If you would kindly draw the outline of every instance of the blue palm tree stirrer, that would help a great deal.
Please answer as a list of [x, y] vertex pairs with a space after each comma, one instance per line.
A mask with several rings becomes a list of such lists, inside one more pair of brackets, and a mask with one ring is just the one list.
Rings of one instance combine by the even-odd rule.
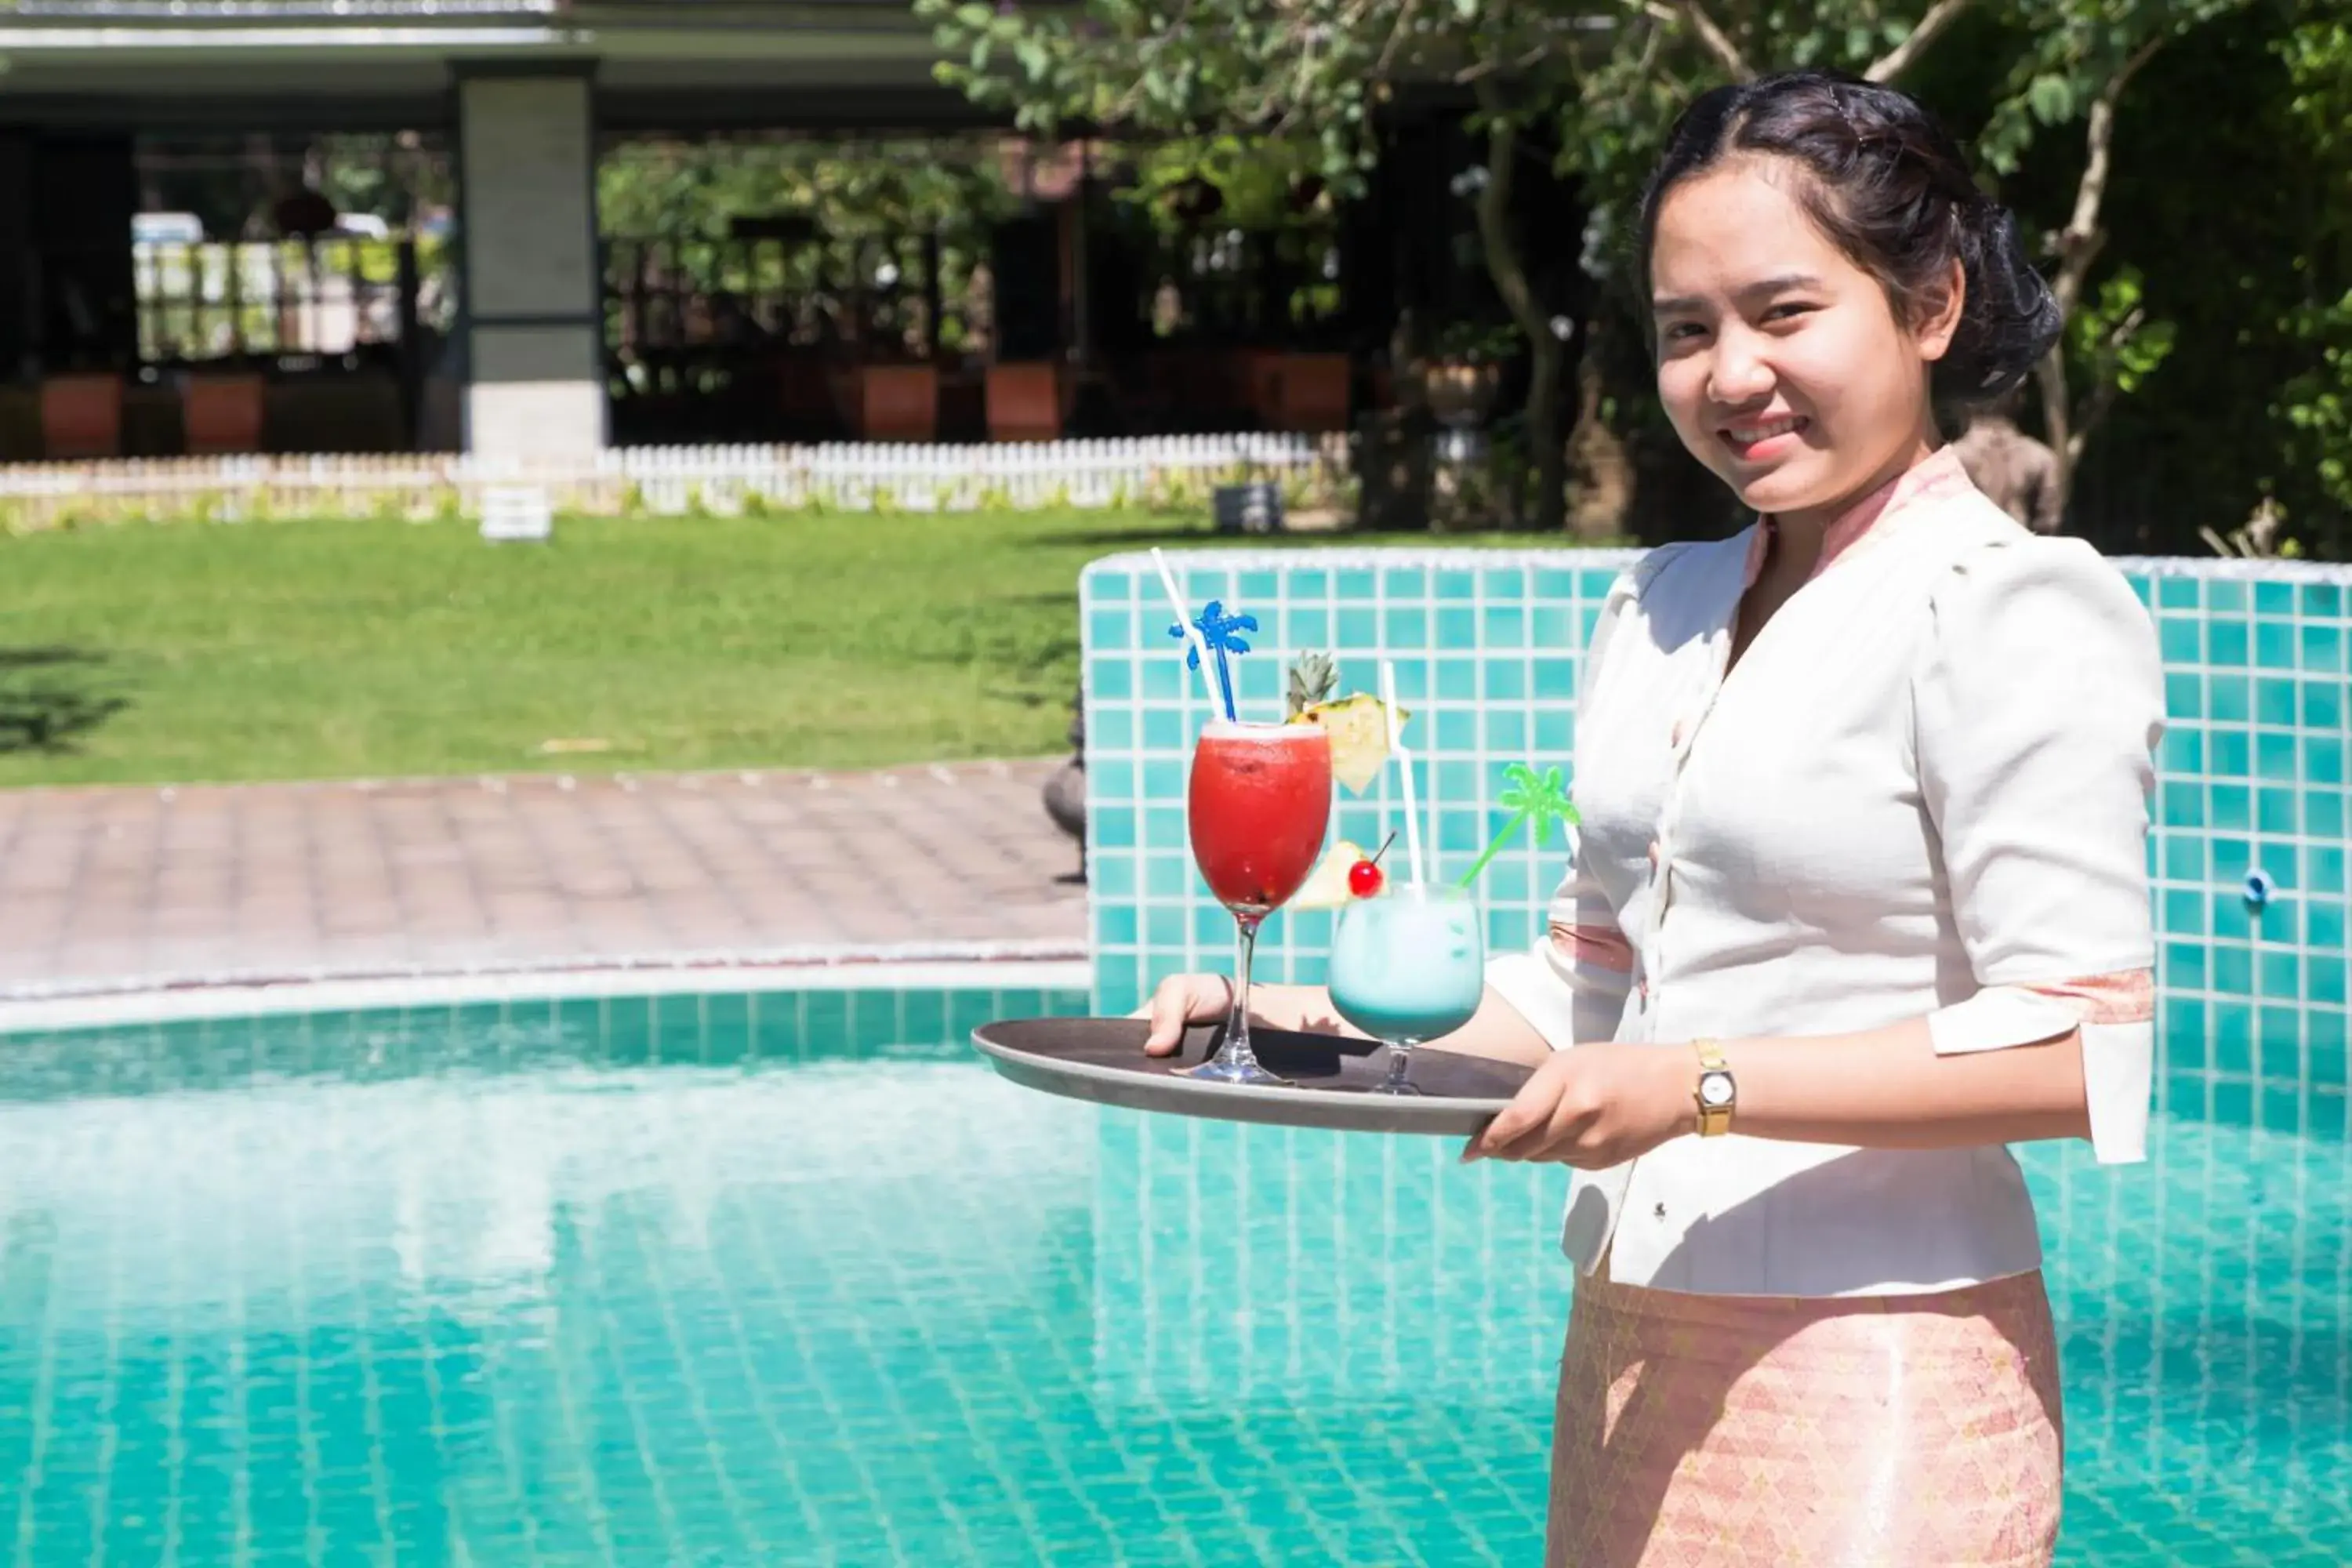
[[1168, 635], [1183, 640], [1197, 631], [1197, 638], [1186, 651], [1187, 667], [1198, 670], [1203, 647], [1213, 657], [1218, 685], [1227, 721], [1238, 722], [1229, 657], [1250, 653], [1250, 644], [1235, 634], [1260, 630], [1255, 616], [1228, 614], [1220, 600], [1212, 599], [1190, 628], [1181, 624], [1170, 626]]

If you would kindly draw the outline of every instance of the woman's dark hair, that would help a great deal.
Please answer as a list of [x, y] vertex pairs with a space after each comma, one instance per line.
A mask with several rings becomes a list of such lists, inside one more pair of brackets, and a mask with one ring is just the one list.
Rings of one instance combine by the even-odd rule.
[[2025, 254], [2012, 214], [1979, 191], [1956, 142], [1917, 102], [1895, 89], [1835, 73], [1801, 70], [1709, 90], [1679, 116], [1641, 201], [1635, 280], [1646, 289], [1660, 205], [1675, 184], [1734, 157], [1759, 154], [1785, 160], [1804, 171], [1794, 193], [1818, 227], [1848, 257], [1879, 279], [1899, 318], [1910, 321], [1939, 300], [1956, 258], [1966, 278], [1962, 314], [1948, 353], [1934, 367], [1930, 389], [1937, 403], [1965, 405], [1995, 400], [2017, 385], [2058, 338], [2063, 323], [2057, 301]]

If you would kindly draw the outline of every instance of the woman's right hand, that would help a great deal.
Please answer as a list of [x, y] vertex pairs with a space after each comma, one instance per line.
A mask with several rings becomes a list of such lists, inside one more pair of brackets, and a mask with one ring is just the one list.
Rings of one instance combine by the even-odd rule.
[[[1220, 1021], [1228, 1016], [1234, 1002], [1233, 984], [1227, 976], [1213, 973], [1183, 973], [1166, 976], [1156, 988], [1148, 1005], [1138, 1013], [1150, 1020], [1145, 1048], [1147, 1056], [1166, 1056], [1177, 1052], [1187, 1026], [1193, 1023]], [[1254, 1007], [1252, 1023], [1260, 1022]]]

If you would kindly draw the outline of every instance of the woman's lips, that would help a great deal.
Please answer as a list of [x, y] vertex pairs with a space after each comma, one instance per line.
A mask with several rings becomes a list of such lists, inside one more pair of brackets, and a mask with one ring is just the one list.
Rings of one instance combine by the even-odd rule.
[[1751, 463], [1768, 461], [1794, 448], [1808, 422], [1803, 417], [1791, 416], [1719, 428], [1718, 435], [1739, 461]]

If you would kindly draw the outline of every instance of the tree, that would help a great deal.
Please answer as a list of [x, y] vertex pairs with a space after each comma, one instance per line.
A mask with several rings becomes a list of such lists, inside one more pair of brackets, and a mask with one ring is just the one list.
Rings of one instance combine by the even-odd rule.
[[[1534, 522], [1553, 531], [1564, 521], [1566, 458], [1559, 393], [1564, 349], [1551, 302], [1539, 298], [1510, 230], [1511, 202], [1530, 131], [1557, 129], [1567, 169], [1619, 195], [1682, 101], [1712, 80], [1752, 76], [1751, 58], [1812, 58], [1848, 65], [1886, 80], [1904, 70], [1973, 0], [1935, 0], [1911, 17], [1883, 18], [1877, 0], [1825, 0], [1798, 37], [1776, 33], [1779, 7], [1742, 4], [1728, 30], [1694, 0], [1670, 5], [1619, 0], [1615, 10], [1571, 0], [1460, 0], [1373, 6], [1358, 0], [1090, 0], [1076, 9], [1031, 10], [964, 0], [917, 0], [948, 58], [940, 75], [985, 104], [1013, 110], [1017, 125], [1045, 133], [1067, 122], [1165, 136], [1237, 129], [1311, 148], [1323, 177], [1339, 190], [1357, 191], [1375, 152], [1378, 116], [1401, 93], [1436, 86], [1469, 95], [1488, 152], [1476, 211], [1482, 249], [1495, 289], [1528, 347], [1530, 395], [1524, 420], [1535, 469]], [[1769, 47], [1753, 51], [1742, 32]]]
[[2292, 111], [2311, 139], [2324, 174], [2316, 224], [2306, 251], [2294, 263], [2305, 290], [2288, 313], [2286, 330], [2313, 351], [2310, 367], [2284, 388], [2276, 411], [2289, 428], [2289, 453], [2316, 474], [2322, 491], [2340, 513], [2327, 531], [2329, 552], [2341, 559], [2345, 540], [2344, 514], [2352, 514], [2352, 24], [2337, 5], [2303, 0], [2294, 29], [2278, 46], [2293, 81]]
[[[2018, 13], [2032, 39], [2011, 70], [1978, 149], [1995, 174], [2012, 174], [2039, 130], [2083, 121], [2084, 156], [2066, 222], [2045, 242], [2054, 266], [2051, 287], [2067, 321], [2067, 331], [2036, 368], [2045, 440], [2058, 458], [2057, 488], [2063, 510], [2087, 442], [2118, 395], [2137, 391], [2171, 350], [2172, 328], [2147, 319], [2139, 275], [2127, 267], [2117, 270], [2086, 304], [2085, 288], [2108, 242], [2103, 212], [2113, 174], [2117, 105], [2135, 79], [2163, 47], [2242, 4], [2245, 0], [2024, 0]], [[2075, 379], [2085, 384], [2079, 398], [2069, 384]], [[2070, 359], [2082, 374], [2070, 378]]]
[[1560, 163], [1581, 182], [1592, 209], [1587, 269], [1612, 281], [1639, 185], [1676, 112], [1706, 88], [1788, 67], [1838, 67], [1880, 82], [1901, 83], [1964, 21], [1977, 20], [2015, 55], [1984, 116], [1980, 150], [1994, 176], [2012, 174], [2039, 137], [2079, 121], [2084, 154], [2067, 218], [2049, 240], [2053, 289], [2070, 313], [2071, 332], [2039, 370], [2046, 433], [2068, 477], [2105, 408], [2150, 375], [2168, 345], [2165, 324], [2147, 321], [2133, 275], [2120, 268], [2095, 292], [2088, 288], [2107, 245], [2101, 215], [2112, 173], [2116, 105], [2137, 75], [2163, 45], [2246, 0], [1928, 0], [1909, 7], [1870, 0], [1822, 0], [1795, 7], [1769, 0], [1409, 0], [1389, 6], [1348, 0], [1097, 0], [1045, 12], [960, 0], [917, 0], [950, 57], [942, 77], [1037, 131], [1070, 121], [1168, 134], [1235, 126], [1313, 145], [1335, 184], [1353, 189], [1371, 156], [1381, 108], [1415, 86], [1446, 85], [1474, 95], [1490, 153], [1479, 223], [1493, 281], [1528, 343], [1536, 389], [1527, 424], [1538, 470], [1536, 518], [1554, 528], [1562, 515], [1559, 415], [1550, 399], [1561, 350], [1542, 301], [1535, 300], [1506, 226], [1518, 146], [1532, 126], [1555, 131]]
[[1538, 475], [1533, 512], [1538, 527], [1559, 527], [1562, 514], [1564, 460], [1557, 393], [1562, 346], [1513, 243], [1507, 217], [1523, 127], [1560, 96], [1559, 64], [1568, 59], [1580, 7], [1552, 0], [1449, 0], [1444, 5], [1370, 5], [1357, 0], [1184, 0], [1171, 9], [1149, 0], [1090, 0], [1077, 11], [994, 8], [977, 0], [918, 0], [918, 13], [932, 20], [948, 59], [940, 75], [985, 104], [1013, 110], [1017, 126], [1047, 134], [1070, 122], [1152, 138], [1237, 132], [1289, 147], [1289, 157], [1342, 195], [1359, 194], [1374, 154], [1376, 118], [1402, 87], [1447, 82], [1476, 91], [1488, 133], [1487, 182], [1477, 206], [1482, 246], [1495, 286], [1530, 347], [1531, 393], [1526, 425]]

